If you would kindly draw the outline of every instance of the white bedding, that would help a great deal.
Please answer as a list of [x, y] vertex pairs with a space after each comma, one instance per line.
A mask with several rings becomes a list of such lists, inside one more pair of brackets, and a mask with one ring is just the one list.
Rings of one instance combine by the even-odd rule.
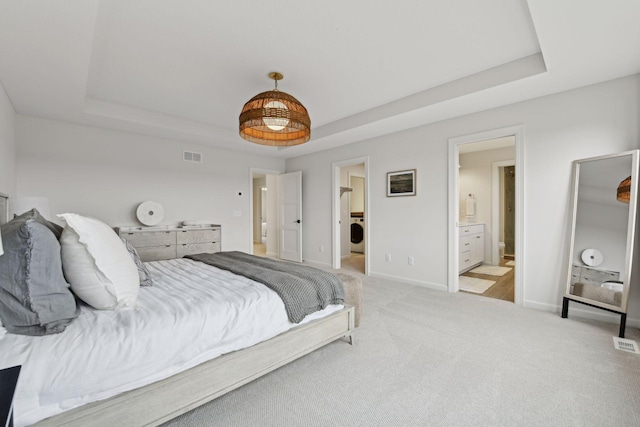
[[[0, 368], [23, 364], [14, 402], [15, 426], [23, 426], [81, 405], [106, 398], [165, 378], [225, 353], [248, 347], [277, 335], [295, 326], [288, 320], [282, 300], [266, 286], [205, 264], [187, 259], [146, 262], [154, 281], [154, 287], [141, 287], [136, 310], [100, 311], [84, 306], [79, 317], [61, 334], [37, 337], [8, 334], [0, 341]], [[325, 316], [340, 309], [342, 305], [333, 305], [306, 317], [302, 323]]]

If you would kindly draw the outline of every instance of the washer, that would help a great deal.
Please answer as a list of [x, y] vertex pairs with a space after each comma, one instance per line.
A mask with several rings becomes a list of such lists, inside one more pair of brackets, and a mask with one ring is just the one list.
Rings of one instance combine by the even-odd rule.
[[364, 253], [365, 245], [364, 235], [365, 219], [362, 217], [352, 217], [350, 226], [351, 246], [351, 252]]

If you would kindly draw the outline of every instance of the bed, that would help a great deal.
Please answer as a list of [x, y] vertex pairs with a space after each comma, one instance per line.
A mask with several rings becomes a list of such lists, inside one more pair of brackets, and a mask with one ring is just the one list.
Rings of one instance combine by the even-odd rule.
[[342, 304], [329, 304], [324, 309], [308, 315], [299, 323], [292, 322], [281, 298], [271, 289], [250, 279], [189, 258], [144, 263], [154, 281], [153, 287], [140, 287], [135, 307], [117, 310], [97, 310], [84, 303], [79, 303], [79, 315], [67, 325], [65, 331], [38, 337], [7, 333], [0, 341], [0, 367], [23, 366], [14, 402], [15, 425], [70, 426], [157, 425], [207, 402], [318, 348], [343, 337], [350, 338], [355, 326], [354, 307]]

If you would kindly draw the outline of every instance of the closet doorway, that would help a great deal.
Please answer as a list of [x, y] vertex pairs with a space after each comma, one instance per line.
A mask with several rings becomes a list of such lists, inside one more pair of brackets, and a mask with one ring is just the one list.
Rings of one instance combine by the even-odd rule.
[[523, 217], [522, 167], [523, 163], [523, 126], [512, 127], [449, 139], [450, 170], [449, 177], [449, 271], [448, 287], [450, 292], [463, 291], [512, 301], [519, 305], [523, 305], [523, 275], [524, 265], [522, 233]]

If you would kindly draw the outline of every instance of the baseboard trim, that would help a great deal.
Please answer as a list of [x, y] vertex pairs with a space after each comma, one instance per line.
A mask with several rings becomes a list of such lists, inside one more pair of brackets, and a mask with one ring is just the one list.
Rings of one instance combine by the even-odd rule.
[[442, 291], [447, 291], [447, 287], [446, 285], [429, 282], [422, 281], [395, 276], [382, 273], [370, 272], [369, 276], [380, 278], [387, 279], [407, 284], [415, 285], [435, 290]]

